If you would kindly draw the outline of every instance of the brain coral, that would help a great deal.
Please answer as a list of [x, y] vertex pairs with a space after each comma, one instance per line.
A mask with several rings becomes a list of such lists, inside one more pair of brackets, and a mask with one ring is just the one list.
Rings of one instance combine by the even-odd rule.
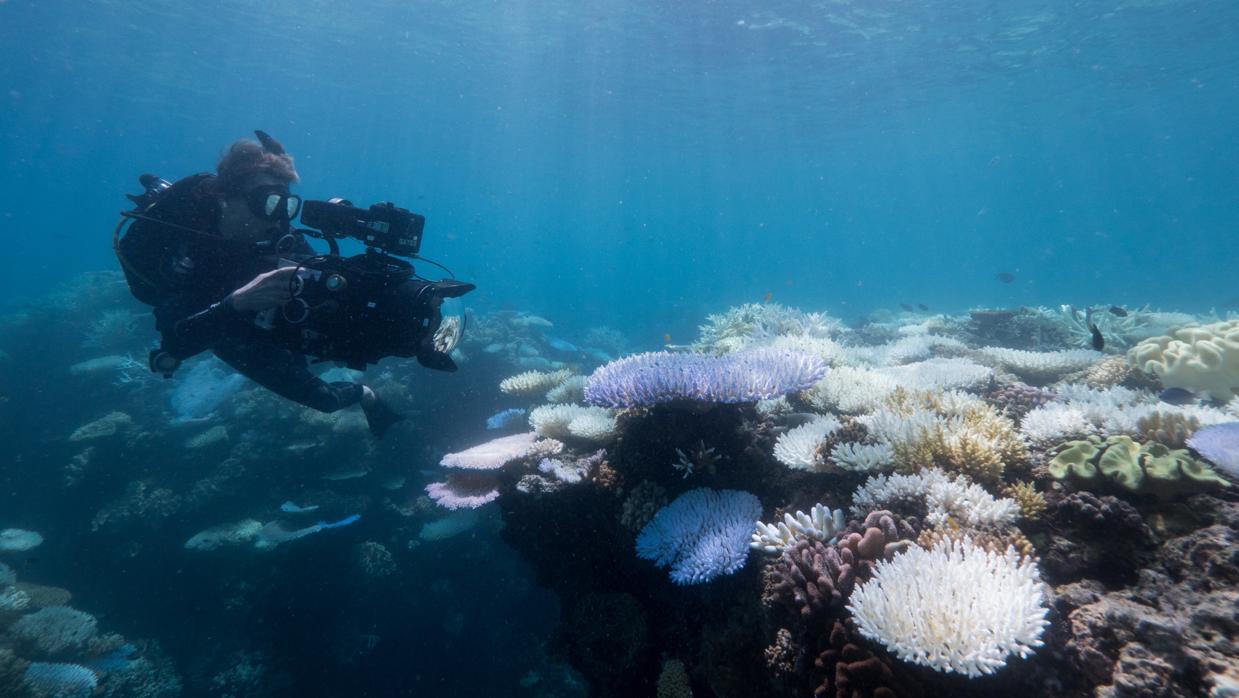
[[586, 402], [596, 405], [615, 407], [635, 407], [679, 400], [726, 403], [756, 402], [807, 388], [826, 375], [826, 364], [818, 357], [795, 351], [764, 348], [743, 351], [723, 356], [653, 352], [634, 355], [602, 366], [591, 375], [585, 389]]
[[1163, 336], [1146, 339], [1128, 351], [1128, 360], [1135, 367], [1158, 377], [1164, 387], [1188, 389], [1203, 394], [1216, 401], [1225, 402], [1239, 394], [1239, 319], [1211, 324], [1178, 328]]

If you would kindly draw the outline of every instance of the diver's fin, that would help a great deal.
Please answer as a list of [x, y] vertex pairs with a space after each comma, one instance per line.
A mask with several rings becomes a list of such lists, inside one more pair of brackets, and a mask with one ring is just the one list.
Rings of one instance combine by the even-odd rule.
[[417, 361], [423, 366], [427, 368], [448, 372], [455, 372], [458, 367], [449, 354], [437, 351], [423, 351], [417, 355]]
[[376, 398], [369, 406], [363, 400], [362, 407], [371, 434], [377, 438], [381, 438], [391, 426], [406, 418], [394, 410], [380, 399]]

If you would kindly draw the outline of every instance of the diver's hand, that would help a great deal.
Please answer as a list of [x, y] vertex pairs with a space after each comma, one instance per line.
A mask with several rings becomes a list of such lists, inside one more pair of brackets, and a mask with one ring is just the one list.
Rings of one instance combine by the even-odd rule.
[[237, 310], [243, 312], [258, 312], [281, 305], [292, 299], [290, 284], [296, 272], [296, 267], [289, 266], [260, 274], [252, 280], [228, 296], [229, 303]]

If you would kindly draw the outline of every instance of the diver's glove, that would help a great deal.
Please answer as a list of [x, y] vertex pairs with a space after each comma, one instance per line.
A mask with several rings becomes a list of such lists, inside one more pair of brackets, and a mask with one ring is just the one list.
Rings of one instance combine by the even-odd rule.
[[363, 400], [361, 404], [371, 434], [377, 438], [381, 438], [391, 426], [405, 419], [404, 415], [397, 412], [376, 396], [374, 400], [368, 404]]

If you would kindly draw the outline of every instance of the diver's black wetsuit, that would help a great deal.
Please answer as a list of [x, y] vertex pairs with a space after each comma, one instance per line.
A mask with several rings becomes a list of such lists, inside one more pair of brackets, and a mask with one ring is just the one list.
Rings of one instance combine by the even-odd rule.
[[[202, 232], [194, 234], [164, 226], [168, 231], [169, 244], [160, 250], [157, 300], [154, 309], [157, 330], [161, 333], [162, 350], [181, 360], [208, 350], [242, 374], [278, 395], [320, 411], [332, 412], [358, 403], [362, 396], [362, 385], [349, 382], [325, 382], [309, 371], [307, 357], [272, 343], [265, 331], [254, 323], [255, 314], [236, 311], [226, 297], [261, 273], [277, 268], [277, 256], [263, 246], [227, 240], [218, 235], [219, 208], [209, 189], [212, 175], [197, 175], [177, 182], [146, 215]], [[300, 236], [291, 250], [281, 251], [279, 257], [296, 261], [316, 254]]]

